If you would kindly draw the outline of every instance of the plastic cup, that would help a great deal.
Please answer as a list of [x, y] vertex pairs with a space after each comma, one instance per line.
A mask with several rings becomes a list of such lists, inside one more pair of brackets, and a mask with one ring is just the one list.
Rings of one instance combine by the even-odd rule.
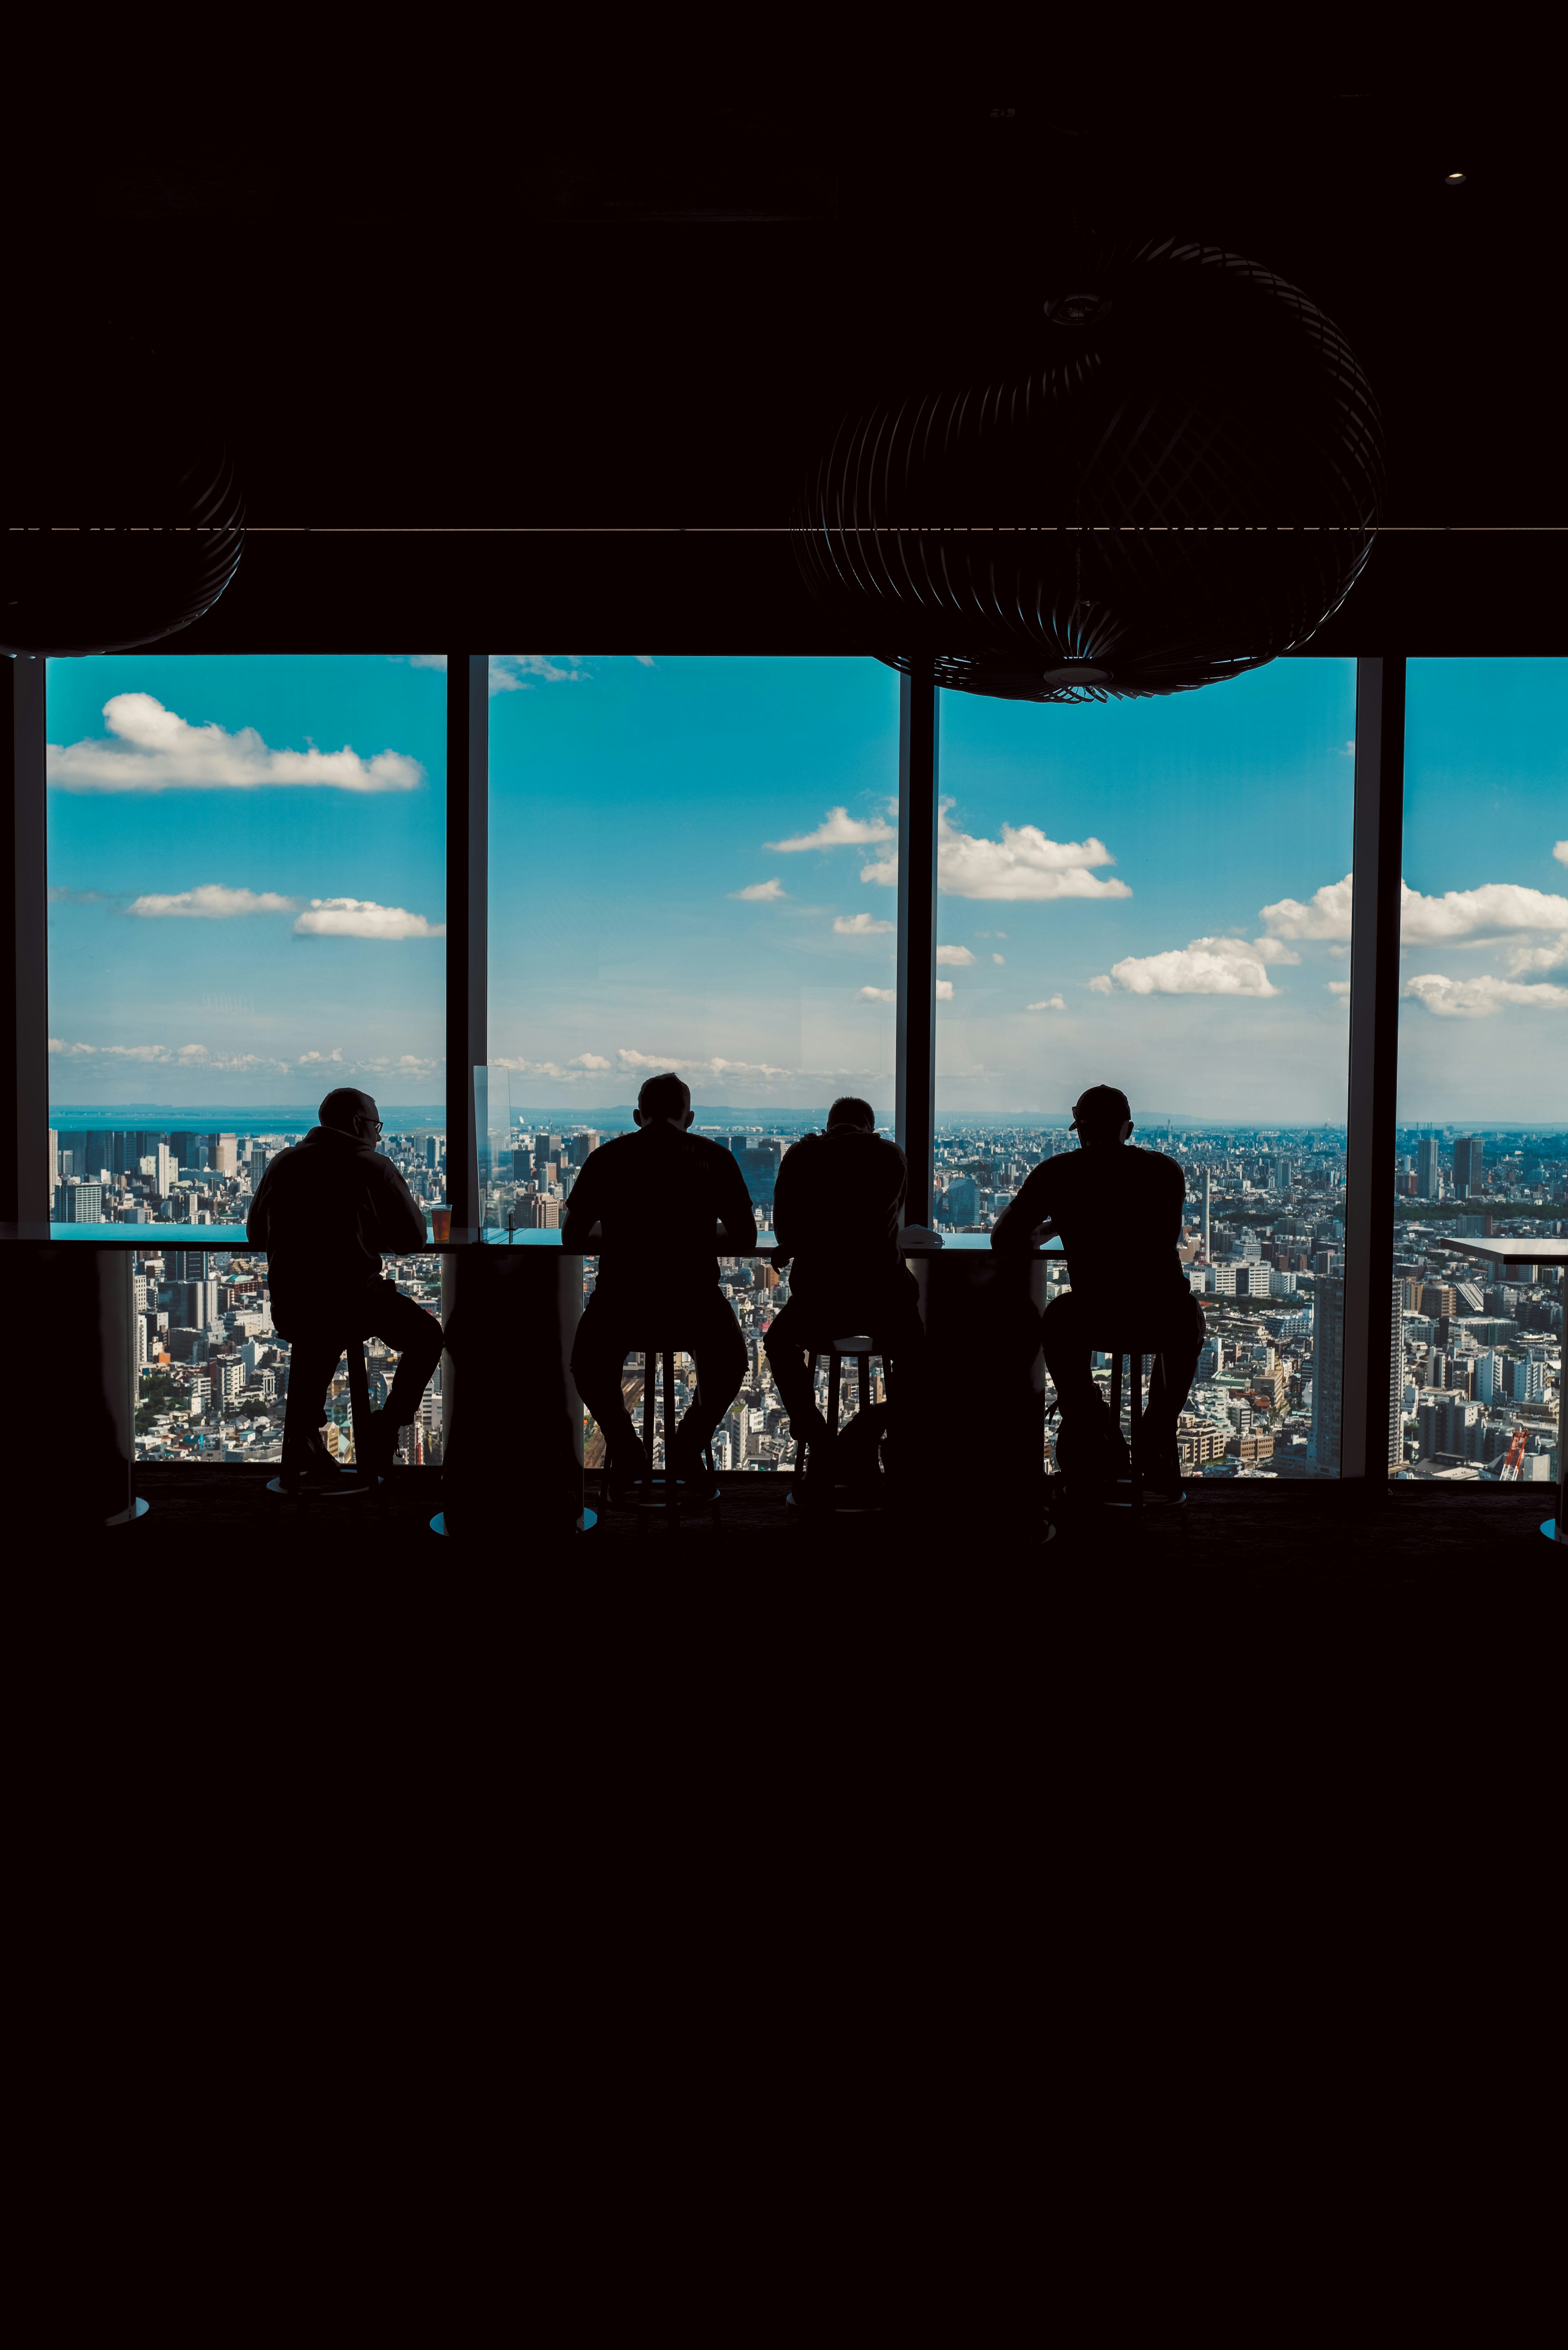
[[434, 1206], [430, 1210], [434, 1241], [438, 1243], [449, 1243], [451, 1234], [452, 1211], [450, 1206]]

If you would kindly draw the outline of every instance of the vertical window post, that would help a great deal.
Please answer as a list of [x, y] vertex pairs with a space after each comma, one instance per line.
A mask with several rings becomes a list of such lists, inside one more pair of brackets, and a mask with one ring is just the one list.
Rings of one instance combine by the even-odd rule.
[[488, 757], [488, 655], [449, 654], [447, 662], [446, 862], [446, 1096], [448, 1193], [454, 1224], [478, 1225], [479, 1205], [472, 1070], [487, 1060]]
[[1362, 1481], [1368, 1498], [1381, 1498], [1395, 1455], [1400, 1403], [1390, 1389], [1397, 1323], [1393, 1315], [1394, 1172], [1402, 862], [1406, 659], [1362, 658], [1357, 664], [1355, 772], [1353, 926], [1351, 972], [1341, 1476]]
[[934, 1149], [935, 1014], [935, 943], [937, 900], [938, 690], [930, 662], [919, 662], [900, 681], [898, 812], [898, 900], [897, 993], [896, 1134], [908, 1159], [907, 1222], [929, 1226], [931, 1218]]
[[6, 999], [0, 1048], [5, 1060], [0, 1135], [0, 1222], [42, 1222], [50, 1214], [49, 1180], [46, 1166], [48, 1114], [45, 696], [47, 662], [42, 656], [21, 656], [0, 662], [5, 681], [0, 731], [8, 774], [0, 860], [0, 907], [12, 931], [11, 946], [4, 950]]

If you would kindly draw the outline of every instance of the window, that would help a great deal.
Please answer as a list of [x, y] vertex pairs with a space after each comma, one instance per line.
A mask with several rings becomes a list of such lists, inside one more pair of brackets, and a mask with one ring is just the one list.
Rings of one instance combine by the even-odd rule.
[[1563, 1317], [1561, 1272], [1542, 1266], [1505, 1279], [1494, 1267], [1428, 1250], [1428, 1240], [1558, 1232], [1568, 1211], [1568, 1123], [1562, 1107], [1568, 1034], [1568, 660], [1414, 660], [1408, 663], [1396, 1189], [1396, 1273], [1402, 1311], [1402, 1423], [1405, 1461], [1416, 1475], [1473, 1478], [1497, 1473], [1513, 1452], [1512, 1475], [1546, 1479], [1553, 1464]]
[[[490, 706], [489, 1127], [496, 1127], [497, 1070], [509, 1079], [514, 1181], [487, 1204], [496, 1222], [554, 1227], [582, 1159], [600, 1138], [625, 1128], [643, 1077], [673, 1068], [691, 1086], [696, 1124], [741, 1155], [761, 1227], [769, 1222], [775, 1169], [793, 1138], [821, 1124], [834, 1095], [862, 1094], [890, 1129], [894, 1105], [898, 677], [877, 660], [565, 656], [493, 656]], [[747, 1336], [751, 1371], [728, 1436], [733, 1464], [772, 1468], [785, 1455], [780, 1412], [760, 1346], [775, 1298], [771, 1267], [727, 1266], [723, 1277]]]
[[379, 1104], [389, 1148], [427, 1192], [437, 1179], [444, 1117], [444, 681], [432, 662], [381, 658], [188, 657], [151, 652], [50, 662], [47, 676], [51, 1193], [57, 1222], [145, 1224], [148, 1243], [135, 1261], [143, 1376], [137, 1430], [143, 1450], [249, 1459], [275, 1451], [288, 1353], [269, 1322], [264, 1266], [236, 1245], [252, 1191], [270, 1155], [314, 1122], [320, 1097], [337, 1084], [369, 1090]]
[[1182, 1433], [1189, 1473], [1337, 1475], [1355, 671], [1351, 660], [1290, 660], [1192, 695], [1075, 706], [1036, 706], [944, 691], [940, 707], [936, 1210], [940, 1227], [984, 1231], [1039, 1158], [1072, 1147], [1071, 1102], [1089, 1084], [1113, 1084], [1128, 1094], [1140, 1142], [1173, 1153], [1186, 1169], [1189, 1278], [1202, 1293], [1209, 1338]]

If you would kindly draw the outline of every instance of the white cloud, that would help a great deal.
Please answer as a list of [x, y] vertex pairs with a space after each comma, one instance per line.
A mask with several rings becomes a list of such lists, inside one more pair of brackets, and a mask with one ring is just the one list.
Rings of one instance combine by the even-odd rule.
[[976, 959], [971, 951], [961, 945], [938, 945], [935, 959], [939, 966], [968, 967], [975, 964]]
[[216, 1052], [194, 1043], [177, 1048], [166, 1045], [104, 1045], [50, 1037], [47, 1050], [52, 1056], [77, 1061], [131, 1062], [144, 1065], [167, 1066], [184, 1070], [205, 1069], [226, 1073], [241, 1073], [261, 1069], [286, 1075], [291, 1064], [267, 1055]]
[[1266, 962], [1272, 959], [1259, 946], [1240, 938], [1210, 937], [1193, 941], [1185, 948], [1140, 958], [1127, 957], [1113, 965], [1109, 977], [1103, 975], [1088, 983], [1098, 993], [1109, 993], [1113, 983], [1117, 988], [1137, 994], [1220, 994], [1264, 997], [1279, 993], [1268, 978]]
[[171, 917], [222, 919], [252, 914], [290, 912], [298, 908], [299, 899], [272, 892], [259, 892], [208, 883], [177, 893], [151, 893], [136, 898], [128, 910], [130, 914], [145, 918]]
[[860, 996], [863, 1001], [881, 1003], [891, 1005], [897, 1003], [897, 993], [895, 989], [876, 987], [867, 985], [861, 988]]
[[1306, 903], [1288, 898], [1262, 908], [1260, 919], [1275, 936], [1292, 939], [1349, 939], [1351, 935], [1352, 877], [1348, 873], [1341, 882], [1321, 887]]
[[106, 901], [109, 894], [94, 890], [74, 890], [63, 885], [55, 885], [47, 889], [47, 903], [67, 903], [88, 904]]
[[633, 657], [639, 664], [648, 668], [652, 668], [656, 666], [655, 657], [649, 655], [638, 655]]
[[891, 856], [873, 861], [862, 867], [859, 879], [864, 883], [888, 887], [897, 887], [898, 876], [897, 856]]
[[776, 878], [745, 887], [728, 895], [732, 899], [753, 902], [774, 902], [789, 895], [783, 890], [780, 881]]
[[1001, 939], [1005, 940], [1009, 934], [1000, 931], [979, 931], [973, 934], [979, 937], [988, 939]]
[[1553, 858], [1558, 861], [1568, 864], [1568, 838], [1555, 843], [1552, 852]]
[[1127, 885], [1117, 879], [1098, 879], [1090, 868], [1115, 862], [1110, 851], [1096, 837], [1071, 844], [1051, 841], [1037, 826], [1002, 826], [1000, 841], [971, 836], [954, 829], [943, 813], [939, 825], [939, 888], [946, 894], [971, 899], [998, 900], [1048, 900], [1067, 898], [1124, 899], [1133, 894]]
[[378, 941], [399, 941], [412, 938], [432, 939], [445, 937], [445, 924], [431, 924], [426, 917], [405, 910], [347, 897], [313, 899], [294, 922], [296, 935], [352, 937]]
[[488, 682], [490, 695], [530, 690], [538, 682], [582, 681], [588, 673], [581, 667], [582, 656], [510, 655], [501, 654], [489, 658]]
[[[867, 936], [893, 932], [897, 925], [890, 920], [876, 919], [863, 911], [851, 917], [846, 916], [836, 917], [833, 927], [836, 934], [848, 936]], [[939, 960], [942, 959], [939, 950]]]
[[702, 1076], [780, 1078], [800, 1074], [774, 1065], [752, 1064], [716, 1056], [707, 1059], [696, 1059], [678, 1055], [650, 1055], [628, 1047], [618, 1048], [615, 1060], [621, 1074], [639, 1076], [670, 1070]]
[[585, 1053], [574, 1057], [571, 1066], [589, 1073], [604, 1072], [609, 1070], [610, 1063], [607, 1058], [591, 1053]]
[[1428, 1011], [1439, 1017], [1479, 1018], [1493, 1015], [1509, 1005], [1543, 1010], [1568, 1009], [1568, 987], [1541, 983], [1526, 984], [1485, 974], [1462, 981], [1435, 972], [1410, 977], [1402, 993], [1423, 1004]]
[[[1401, 941], [1406, 944], [1434, 944], [1463, 941], [1493, 932], [1540, 931], [1568, 936], [1568, 899], [1514, 883], [1490, 883], [1428, 898], [1402, 882]], [[1286, 939], [1345, 941], [1351, 939], [1353, 878], [1348, 873], [1341, 881], [1320, 888], [1307, 903], [1288, 899], [1263, 907], [1261, 917], [1269, 931]]]
[[815, 831], [764, 844], [767, 848], [781, 853], [794, 853], [848, 845], [861, 845], [898, 840], [896, 828], [882, 818], [860, 819], [850, 817], [846, 806], [834, 806]]
[[[448, 666], [448, 657], [443, 654], [413, 654], [406, 657], [410, 666], [445, 672]], [[402, 657], [391, 656], [392, 660]]]
[[993, 951], [992, 957], [992, 964], [1001, 967], [1005, 967], [1005, 957], [1001, 954]]
[[1511, 977], [1519, 977], [1529, 972], [1544, 972], [1568, 963], [1568, 931], [1558, 937], [1535, 945], [1520, 942], [1505, 944], [1502, 949], [1506, 969]]
[[300, 1056], [298, 1066], [303, 1066], [316, 1065], [340, 1066], [345, 1062], [341, 1048], [333, 1048], [328, 1054], [311, 1049]]
[[1325, 983], [1327, 992], [1338, 998], [1348, 998], [1351, 991], [1350, 983], [1346, 981], [1331, 981]]
[[146, 692], [130, 691], [111, 696], [102, 709], [112, 740], [86, 739], [67, 746], [47, 746], [48, 782], [76, 792], [161, 791], [171, 788], [254, 788], [276, 785], [303, 785], [372, 793], [416, 790], [426, 779], [419, 761], [389, 749], [366, 759], [347, 744], [340, 752], [323, 752], [313, 745], [301, 752], [270, 748], [254, 727], [230, 733], [217, 724], [192, 725]]
[[1064, 998], [1058, 994], [1050, 998], [1028, 1004], [1025, 1008], [1028, 1012], [1063, 1011], [1066, 1009]]
[[940, 980], [935, 983], [935, 993], [937, 1001], [941, 1002], [954, 1000], [954, 983]]

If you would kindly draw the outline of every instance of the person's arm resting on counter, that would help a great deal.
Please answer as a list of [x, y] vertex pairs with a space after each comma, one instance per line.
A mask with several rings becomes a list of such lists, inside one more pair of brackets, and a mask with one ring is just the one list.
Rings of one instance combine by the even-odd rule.
[[421, 1252], [428, 1243], [425, 1214], [410, 1192], [404, 1178], [389, 1158], [375, 1152], [369, 1163], [369, 1222], [372, 1229], [367, 1235], [373, 1246], [386, 1254]]
[[990, 1237], [992, 1249], [1023, 1254], [1051, 1232], [1048, 1198], [1050, 1159], [1034, 1169], [994, 1226]]

